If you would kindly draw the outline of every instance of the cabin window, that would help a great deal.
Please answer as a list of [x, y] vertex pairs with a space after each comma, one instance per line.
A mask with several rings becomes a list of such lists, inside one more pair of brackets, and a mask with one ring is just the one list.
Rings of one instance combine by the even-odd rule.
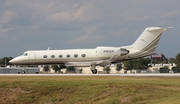
[[45, 58], [47, 58], [47, 55], [42, 56]]
[[82, 57], [86, 57], [86, 54], [82, 54]]
[[74, 54], [74, 57], [77, 58], [78, 56], [78, 54]]
[[51, 55], [51, 58], [55, 58], [55, 55]]
[[59, 58], [62, 58], [63, 56], [64, 55], [59, 55]]
[[68, 58], [71, 56], [68, 54], [65, 56]]

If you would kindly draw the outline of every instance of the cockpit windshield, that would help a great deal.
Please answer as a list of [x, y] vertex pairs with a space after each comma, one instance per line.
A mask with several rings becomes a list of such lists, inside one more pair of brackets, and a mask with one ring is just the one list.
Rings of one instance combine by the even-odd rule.
[[28, 53], [25, 53], [21, 56], [28, 56]]

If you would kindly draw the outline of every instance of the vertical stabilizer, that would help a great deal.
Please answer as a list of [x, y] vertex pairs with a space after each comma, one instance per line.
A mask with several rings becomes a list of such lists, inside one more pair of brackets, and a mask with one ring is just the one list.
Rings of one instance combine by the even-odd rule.
[[155, 50], [160, 39], [160, 35], [161, 36], [163, 32], [167, 30], [166, 28], [154, 27], [150, 27], [146, 28], [136, 41], [132, 44], [132, 49], [135, 51], [144, 52], [153, 53]]

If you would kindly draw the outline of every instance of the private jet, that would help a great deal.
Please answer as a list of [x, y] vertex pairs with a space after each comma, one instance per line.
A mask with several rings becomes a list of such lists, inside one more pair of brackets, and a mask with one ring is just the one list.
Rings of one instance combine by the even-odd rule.
[[113, 64], [119, 63], [125, 61], [132, 60], [148, 56], [154, 54], [159, 41], [161, 36], [163, 32], [168, 30], [168, 28], [154, 27], [147, 27], [138, 38], [132, 45], [116, 47], [110, 47], [100, 46], [93, 49], [76, 49], [56, 50], [49, 50], [51, 49], [45, 50], [32, 50], [24, 52], [23, 55], [17, 57], [11, 60], [10, 63], [16, 65], [39, 65], [52, 64], [56, 64], [68, 66], [83, 67], [89, 67], [93, 74], [96, 74], [97, 72], [96, 66], [102, 66], [102, 67]]

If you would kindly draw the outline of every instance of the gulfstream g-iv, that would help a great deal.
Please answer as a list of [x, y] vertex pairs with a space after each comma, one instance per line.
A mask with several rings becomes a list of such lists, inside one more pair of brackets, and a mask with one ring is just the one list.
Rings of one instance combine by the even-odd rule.
[[98, 65], [103, 67], [108, 65], [125, 61], [130, 60], [136, 59], [154, 54], [158, 43], [163, 32], [167, 30], [167, 28], [155, 27], [147, 27], [142, 33], [136, 41], [131, 45], [119, 47], [103, 47], [101, 46], [94, 49], [78, 49], [58, 50], [36, 50], [28, 51], [24, 52], [24, 54], [11, 60], [10, 62], [11, 64], [22, 65], [31, 65], [58, 64], [62, 64], [68, 66], [81, 66], [81, 67], [85, 66], [89, 66], [93, 74], [97, 74], [96, 66], [98, 66]]

